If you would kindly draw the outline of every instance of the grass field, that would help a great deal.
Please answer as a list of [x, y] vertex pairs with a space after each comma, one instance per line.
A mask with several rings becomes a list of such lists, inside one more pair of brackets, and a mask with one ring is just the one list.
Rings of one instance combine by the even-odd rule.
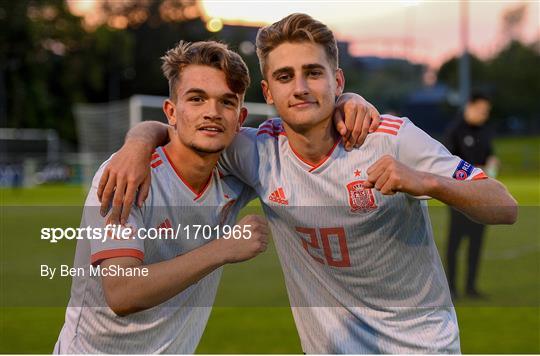
[[[480, 288], [492, 297], [486, 301], [459, 300], [456, 305], [460, 326], [463, 353], [540, 353], [540, 187], [538, 150], [540, 138], [520, 140], [510, 139], [497, 141], [497, 151], [505, 165], [501, 172], [501, 179], [520, 203], [519, 221], [513, 226], [497, 226], [488, 228], [481, 270]], [[79, 187], [51, 186], [21, 190], [0, 190], [2, 205], [0, 235], [0, 353], [50, 353], [63, 323], [64, 312], [69, 295], [70, 280], [66, 278], [44, 279], [39, 276], [39, 264], [44, 263], [72, 263], [75, 243], [63, 241], [55, 245], [39, 240], [39, 229], [44, 226], [78, 226], [85, 192]], [[275, 251], [272, 246], [266, 253], [249, 262], [226, 267], [210, 320], [197, 352], [202, 353], [300, 353], [301, 349], [288, 304], [281, 271]], [[437, 246], [443, 255], [447, 223], [447, 209], [434, 202], [430, 208]], [[259, 211], [257, 204], [253, 204], [246, 210]], [[460, 258], [464, 262], [465, 247]]]

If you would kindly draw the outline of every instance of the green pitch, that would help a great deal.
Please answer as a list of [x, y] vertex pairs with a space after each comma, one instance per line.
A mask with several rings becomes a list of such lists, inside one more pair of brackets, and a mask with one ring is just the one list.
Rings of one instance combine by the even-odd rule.
[[[540, 353], [540, 216], [539, 139], [498, 140], [497, 150], [502, 162], [507, 164], [501, 172], [501, 179], [521, 204], [518, 222], [513, 226], [488, 227], [481, 268], [480, 288], [492, 297], [486, 301], [459, 300], [456, 304], [460, 327], [462, 351], [466, 353]], [[80, 187], [52, 186], [20, 190], [1, 190], [0, 261], [0, 353], [50, 353], [63, 323], [65, 308], [69, 295], [70, 282], [68, 278], [56, 278], [50, 281], [39, 277], [39, 265], [44, 262], [72, 264], [75, 244], [64, 240], [55, 245], [39, 240], [39, 229], [44, 226], [78, 226], [85, 193]], [[288, 303], [282, 274], [275, 251], [271, 245], [266, 253], [246, 263], [226, 266], [214, 309], [198, 349], [198, 353], [300, 353], [301, 349]], [[430, 209], [437, 244], [443, 257], [446, 238], [447, 209], [435, 203]], [[246, 208], [243, 213], [261, 211], [256, 202]], [[460, 276], [463, 277], [465, 263], [460, 263]], [[465, 245], [460, 259], [464, 262]]]

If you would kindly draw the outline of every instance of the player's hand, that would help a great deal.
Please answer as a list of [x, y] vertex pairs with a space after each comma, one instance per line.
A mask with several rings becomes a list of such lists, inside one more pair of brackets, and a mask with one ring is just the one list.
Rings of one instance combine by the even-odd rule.
[[113, 156], [104, 170], [98, 186], [97, 194], [101, 204], [100, 212], [103, 217], [108, 213], [109, 207], [112, 201], [112, 211], [109, 217], [109, 221], [114, 224], [125, 224], [138, 190], [137, 201], [137, 205], [142, 207], [143, 201], [147, 198], [150, 186], [150, 168], [151, 152], [146, 145], [137, 141], [129, 141]]
[[242, 227], [242, 232], [244, 232], [244, 227], [251, 232], [251, 236], [249, 238], [243, 233], [242, 237], [238, 239], [233, 238], [232, 234], [228, 239], [221, 238], [217, 240], [222, 244], [221, 250], [224, 255], [226, 263], [235, 263], [251, 259], [266, 250], [268, 242], [269, 230], [267, 222], [262, 216], [256, 215], [247, 215], [236, 224]]
[[347, 151], [360, 147], [364, 142], [368, 134], [376, 130], [380, 123], [380, 115], [375, 107], [361, 96], [353, 93], [345, 93], [340, 96], [336, 102], [336, 107], [333, 118], [336, 129], [344, 139], [344, 146]]
[[397, 160], [391, 156], [385, 155], [378, 160], [371, 166], [367, 169], [368, 178], [364, 185], [365, 188], [375, 188], [384, 195], [392, 195], [398, 192], [403, 192], [415, 196], [420, 196], [427, 195], [429, 174], [412, 169]]

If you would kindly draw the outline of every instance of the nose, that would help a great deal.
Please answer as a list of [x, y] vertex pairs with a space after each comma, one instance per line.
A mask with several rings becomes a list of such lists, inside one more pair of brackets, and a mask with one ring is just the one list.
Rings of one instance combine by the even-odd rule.
[[204, 114], [203, 116], [205, 120], [209, 120], [213, 121], [222, 119], [222, 116], [219, 104], [216, 100], [209, 100], [207, 107], [207, 109]]
[[296, 76], [295, 82], [294, 95], [298, 97], [300, 97], [305, 96], [309, 94], [309, 90], [306, 79], [302, 76]]

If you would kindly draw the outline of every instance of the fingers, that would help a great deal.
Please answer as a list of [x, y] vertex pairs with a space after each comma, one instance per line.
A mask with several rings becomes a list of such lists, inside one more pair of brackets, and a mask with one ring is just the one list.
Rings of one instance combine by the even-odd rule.
[[270, 232], [267, 222], [265, 219], [259, 216], [255, 216], [255, 220], [251, 223], [253, 228], [258, 232], [264, 235], [266, 235], [262, 237], [267, 238], [267, 236]]
[[102, 196], [106, 186], [108, 180], [109, 174], [109, 170], [108, 165], [104, 170], [102, 175], [100, 179], [97, 191], [98, 200], [101, 202], [102, 200]]
[[353, 133], [356, 137], [356, 139], [354, 145], [355, 148], [359, 148], [364, 142], [369, 132], [370, 122], [371, 124], [371, 118], [369, 110], [364, 110], [362, 111], [363, 117], [357, 120], [358, 128], [355, 127], [355, 131], [357, 128], [357, 133]]
[[380, 191], [383, 195], [393, 195], [397, 192], [394, 180], [391, 178], [389, 173], [389, 177], [383, 185], [381, 186]]
[[242, 221], [245, 225], [250, 225], [250, 229], [254, 232], [256, 237], [258, 239], [267, 243], [269, 233], [270, 233], [269, 227], [266, 219], [261, 216], [257, 215], [250, 215], [245, 217]]
[[346, 128], [342, 112], [338, 107], [334, 111], [333, 117], [334, 125], [339, 134], [344, 138], [347, 134], [347, 128]]
[[134, 201], [137, 189], [136, 185], [132, 182], [128, 182], [126, 191], [123, 203], [122, 202], [120, 221], [120, 222], [123, 226], [127, 221], [132, 205]]
[[365, 188], [371, 188], [376, 187], [376, 184], [379, 179], [383, 174], [387, 168], [383, 165], [377, 165], [371, 172], [370, 174], [368, 171], [368, 177], [367, 181], [363, 184]]
[[381, 119], [380, 114], [376, 108], [375, 107], [371, 107], [371, 108], [369, 111], [370, 119], [371, 117], [371, 122], [369, 128], [369, 133], [371, 133], [375, 131], [379, 126], [381, 122]]
[[344, 105], [345, 123], [348, 135], [345, 142], [345, 149], [348, 151], [352, 150], [354, 144], [351, 140], [351, 136], [354, 130], [357, 119], [357, 106], [353, 103], [349, 104], [347, 103]]
[[365, 188], [373, 188], [378, 179], [383, 173], [387, 168], [389, 164], [393, 162], [393, 156], [385, 155], [380, 158], [372, 165], [367, 169], [366, 173], [368, 174], [368, 178], [364, 185]]
[[[340, 96], [336, 102], [337, 108], [341, 108], [343, 117], [341, 119], [345, 122], [346, 131], [343, 135], [341, 126], [338, 128], [339, 123], [335, 122], [336, 127], [344, 139], [344, 148], [349, 152], [353, 147], [358, 149], [364, 142], [368, 133], [373, 132], [379, 127], [381, 120], [379, 112], [373, 105], [357, 94], [345, 93]], [[336, 115], [337, 119], [340, 117]]]
[[140, 188], [139, 192], [137, 196], [137, 207], [141, 207], [148, 196], [151, 184], [151, 174], [148, 174], [142, 184]]
[[389, 179], [391, 174], [392, 173], [388, 170], [384, 170], [378, 177], [374, 183], [374, 188], [380, 191], [385, 185]]
[[125, 193], [126, 185], [126, 181], [120, 178], [117, 182], [113, 200], [112, 210], [111, 214], [109, 218], [112, 224], [117, 224], [120, 222], [120, 217]]
[[114, 190], [116, 183], [116, 177], [115, 175], [111, 175], [109, 176], [102, 194], [101, 203], [100, 213], [104, 218], [107, 214], [113, 197]]
[[367, 169], [368, 179], [364, 184], [364, 188], [374, 188], [380, 191], [384, 195], [393, 195], [398, 192], [407, 191], [403, 183], [407, 178], [407, 168], [394, 159], [393, 156], [385, 155]]

